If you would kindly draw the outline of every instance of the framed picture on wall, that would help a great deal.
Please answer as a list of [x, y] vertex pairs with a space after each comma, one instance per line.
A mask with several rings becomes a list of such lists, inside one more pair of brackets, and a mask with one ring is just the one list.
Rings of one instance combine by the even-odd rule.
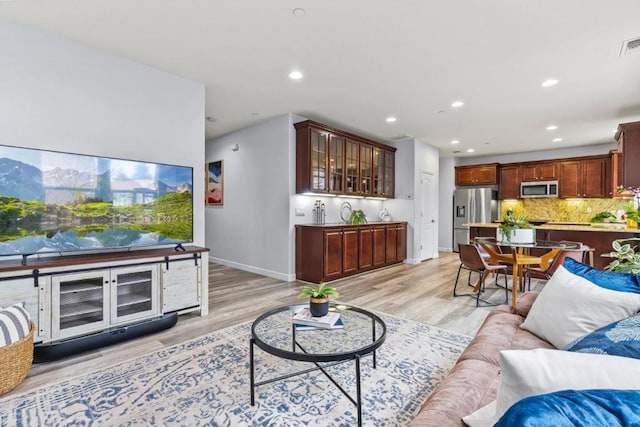
[[206, 205], [223, 205], [223, 177], [224, 173], [223, 164], [223, 160], [218, 160], [207, 164], [206, 176], [207, 176], [206, 194], [205, 201]]

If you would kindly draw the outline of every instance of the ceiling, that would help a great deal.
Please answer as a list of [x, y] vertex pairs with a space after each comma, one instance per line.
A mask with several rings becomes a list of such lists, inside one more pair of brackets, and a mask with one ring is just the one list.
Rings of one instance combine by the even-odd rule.
[[[439, 148], [444, 157], [459, 149], [462, 156], [501, 154], [614, 142], [612, 130], [620, 123], [640, 120], [640, 50], [620, 56], [621, 47], [624, 40], [640, 38], [640, 1], [636, 0], [482, 0], [413, 0], [391, 1], [369, 0], [0, 0], [0, 16], [63, 36], [205, 84], [206, 88], [206, 138], [211, 139], [283, 113], [291, 112], [379, 140], [413, 137]], [[300, 70], [305, 78], [295, 81], [287, 77], [294, 68]], [[551, 77], [560, 81], [557, 85], [544, 88], [540, 84]], [[463, 108], [450, 107], [456, 99], [464, 102]], [[384, 121], [388, 115], [398, 118], [394, 124]], [[305, 11], [301, 17], [292, 13], [297, 7]], [[551, 124], [558, 126], [557, 130], [545, 130]]]

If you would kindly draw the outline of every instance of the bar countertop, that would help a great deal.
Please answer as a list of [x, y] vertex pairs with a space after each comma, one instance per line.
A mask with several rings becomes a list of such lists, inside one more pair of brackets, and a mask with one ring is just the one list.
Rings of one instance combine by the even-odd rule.
[[[619, 233], [623, 232], [628, 233], [640, 234], [640, 230], [636, 228], [627, 228], [625, 224], [619, 223], [597, 223], [599, 224], [581, 223], [553, 222], [549, 222], [544, 224], [533, 226], [537, 230], [556, 230], [575, 231], [598, 232], [615, 232]], [[468, 223], [463, 225], [472, 228], [476, 227], [485, 228], [498, 228], [501, 223]]]

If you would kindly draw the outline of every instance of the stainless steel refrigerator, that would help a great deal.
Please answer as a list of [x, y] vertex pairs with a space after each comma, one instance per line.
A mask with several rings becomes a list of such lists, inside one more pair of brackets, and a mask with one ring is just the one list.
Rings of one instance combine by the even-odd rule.
[[492, 222], [498, 218], [498, 195], [496, 187], [459, 187], [454, 192], [453, 215], [453, 241], [454, 251], [459, 252], [458, 243], [469, 243], [469, 227], [466, 227], [462, 224], [473, 223], [487, 223]]

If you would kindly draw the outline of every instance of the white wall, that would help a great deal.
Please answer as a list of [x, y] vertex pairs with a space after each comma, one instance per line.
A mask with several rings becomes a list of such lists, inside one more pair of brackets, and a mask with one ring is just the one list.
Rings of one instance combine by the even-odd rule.
[[[206, 162], [224, 160], [224, 193], [223, 206], [206, 206], [206, 244], [211, 250], [210, 256], [213, 261], [283, 280], [289, 280], [292, 273], [289, 205], [291, 172], [290, 163], [294, 157], [295, 134], [292, 130], [293, 115], [286, 114], [206, 142]], [[232, 144], [238, 144], [239, 150], [235, 152], [230, 149]]]
[[440, 251], [453, 251], [453, 191], [455, 187], [454, 182], [454, 165], [452, 157], [440, 157], [439, 205], [438, 207], [439, 215], [438, 246]]
[[194, 244], [204, 245], [204, 200], [199, 195], [204, 195], [204, 85], [47, 33], [0, 19], [0, 144], [191, 166], [194, 170]]

